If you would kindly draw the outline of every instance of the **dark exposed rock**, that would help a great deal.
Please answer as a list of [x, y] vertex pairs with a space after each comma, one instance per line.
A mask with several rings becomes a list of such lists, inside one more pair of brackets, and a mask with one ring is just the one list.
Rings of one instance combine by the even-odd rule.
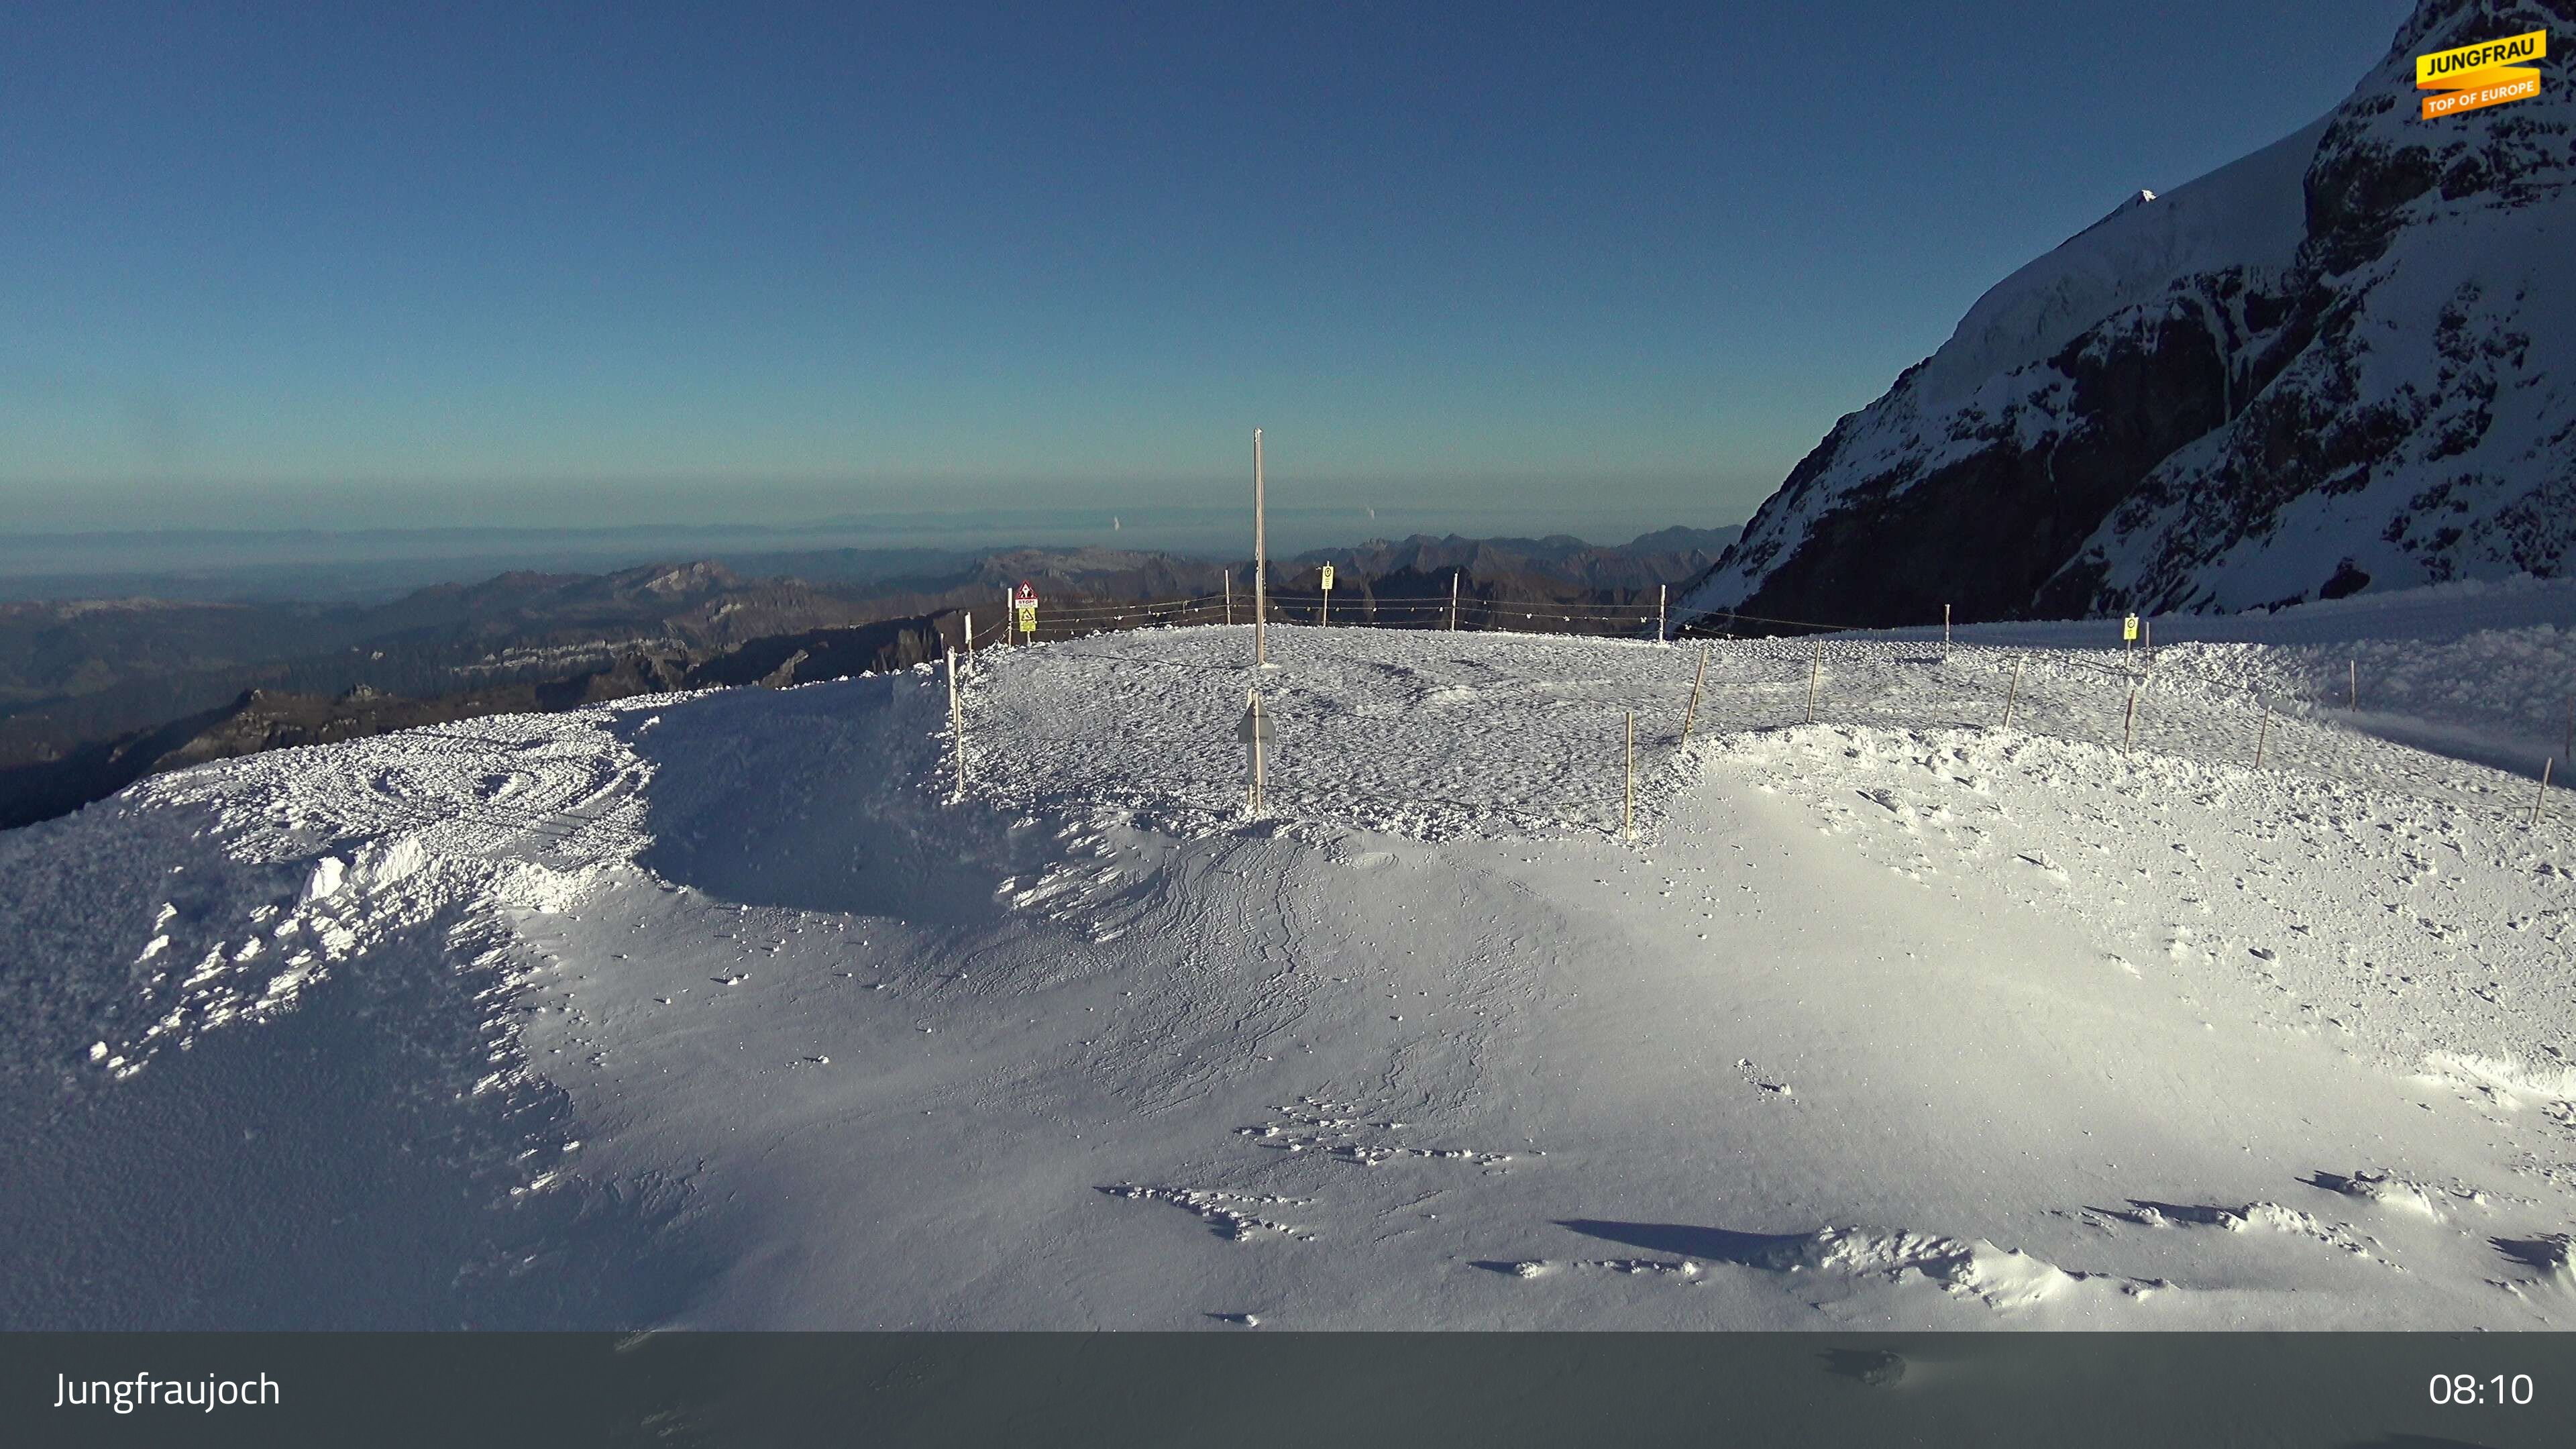
[[2318, 598], [2330, 600], [2347, 597], [2367, 587], [2370, 580], [2369, 575], [2356, 567], [2351, 559], [2344, 559], [2338, 566], [2336, 572], [2318, 589]]

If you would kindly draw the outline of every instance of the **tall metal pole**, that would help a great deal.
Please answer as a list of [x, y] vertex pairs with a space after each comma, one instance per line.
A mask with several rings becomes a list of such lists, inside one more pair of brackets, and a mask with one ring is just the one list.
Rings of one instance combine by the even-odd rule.
[[966, 758], [964, 749], [962, 705], [958, 687], [957, 651], [949, 648], [945, 656], [955, 774], [955, 799], [964, 800], [966, 792]]
[[1251, 812], [1256, 816], [1262, 814], [1266, 806], [1265, 749], [1263, 734], [1264, 719], [1258, 689], [1248, 691], [1248, 718], [1251, 723], [1251, 777], [1249, 799]]
[[1625, 840], [1634, 841], [1634, 753], [1635, 720], [1634, 711], [1626, 714], [1625, 737], [1625, 773], [1622, 836]]
[[1255, 560], [1254, 595], [1256, 666], [1266, 666], [1266, 567], [1265, 486], [1261, 429], [1256, 428], [1254, 434], [1255, 468]]

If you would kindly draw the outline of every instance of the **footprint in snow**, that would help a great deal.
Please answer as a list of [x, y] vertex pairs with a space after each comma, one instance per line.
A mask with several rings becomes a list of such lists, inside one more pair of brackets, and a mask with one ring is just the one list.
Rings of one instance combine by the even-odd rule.
[[1759, 1068], [1749, 1059], [1739, 1059], [1736, 1065], [1740, 1072], [1745, 1072], [1744, 1081], [1768, 1099], [1788, 1099], [1794, 1097], [1794, 1088], [1784, 1081], [1778, 1082], [1764, 1080]]

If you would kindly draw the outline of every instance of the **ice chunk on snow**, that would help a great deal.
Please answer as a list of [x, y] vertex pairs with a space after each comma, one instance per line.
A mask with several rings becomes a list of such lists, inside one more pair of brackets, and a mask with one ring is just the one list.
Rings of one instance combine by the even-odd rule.
[[345, 882], [345, 864], [336, 856], [326, 856], [316, 863], [299, 897], [300, 903], [310, 903], [326, 899], [336, 894]]
[[380, 888], [398, 881], [418, 871], [426, 861], [425, 853], [417, 837], [405, 836], [384, 846], [373, 848], [360, 856], [353, 874], [358, 881], [372, 888]]

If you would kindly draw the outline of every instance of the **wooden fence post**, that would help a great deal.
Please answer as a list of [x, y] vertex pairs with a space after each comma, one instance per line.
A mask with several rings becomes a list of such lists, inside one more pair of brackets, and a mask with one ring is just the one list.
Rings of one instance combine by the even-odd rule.
[[2539, 825], [2546, 800], [2554, 760], [2545, 760], [2532, 814], [2527, 824], [2527, 829], [2535, 828]]
[[2357, 711], [2358, 694], [2357, 689], [2357, 659], [2349, 659], [2348, 663], [2349, 673], [2348, 710]]
[[2027, 657], [2017, 657], [2008, 696], [2000, 727], [2008, 730], [2017, 698], [2018, 686]]
[[1448, 627], [1450, 632], [1455, 632], [1457, 628], [1459, 592], [1459, 572], [1453, 571], [1453, 584]]
[[2129, 693], [2124, 728], [2123, 754], [2124, 760], [2129, 758], [2133, 742], [2135, 707], [2137, 700], [2137, 690], [2133, 687]]
[[1657, 621], [1659, 645], [1667, 643], [1667, 617], [1668, 585], [1659, 584]]
[[1952, 605], [1944, 603], [1944, 644], [1945, 650], [1951, 646], [1952, 640]]
[[975, 656], [975, 643], [974, 616], [971, 610], [965, 612], [964, 617], [966, 650], [971, 671]]
[[2258, 740], [2254, 758], [2253, 769], [2261, 769], [2268, 734], [2268, 728], [2272, 710], [2267, 704], [2265, 708], [2260, 728], [2258, 730]]
[[1225, 589], [1225, 623], [1230, 626], [1234, 623], [1234, 609], [1231, 572], [1229, 567], [1224, 579]]
[[1705, 644], [1695, 674], [1694, 684], [1679, 742], [1679, 748], [1685, 751], [1695, 719], [1696, 710], [1701, 698], [1706, 666], [1709, 655], [1709, 646]]
[[1814, 641], [1806, 721], [1810, 724], [1814, 723], [1821, 668], [1821, 641]]

